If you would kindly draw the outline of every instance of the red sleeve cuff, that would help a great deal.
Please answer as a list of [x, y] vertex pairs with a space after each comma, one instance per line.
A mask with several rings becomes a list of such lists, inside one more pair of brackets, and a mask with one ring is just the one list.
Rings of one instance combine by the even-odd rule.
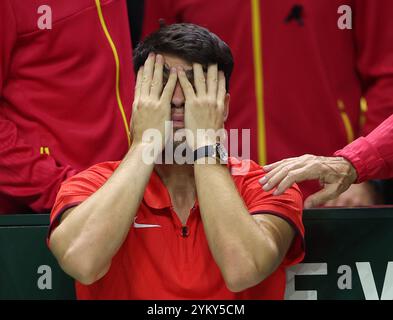
[[380, 156], [378, 152], [373, 145], [368, 142], [366, 138], [361, 137], [341, 150], [334, 153], [334, 156], [340, 156], [351, 162], [357, 172], [357, 184], [367, 180], [378, 178], [378, 172], [381, 167], [385, 166], [385, 162]]

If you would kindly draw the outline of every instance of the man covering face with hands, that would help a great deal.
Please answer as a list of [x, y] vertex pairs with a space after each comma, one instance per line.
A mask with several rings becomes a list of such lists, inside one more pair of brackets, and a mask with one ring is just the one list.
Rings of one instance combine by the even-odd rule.
[[[150, 53], [144, 65], [138, 70], [135, 98], [134, 102], [132, 126], [136, 141], [145, 142], [149, 139], [145, 134], [148, 130], [155, 129], [155, 137], [159, 137], [159, 154], [174, 132], [168, 130], [173, 128], [178, 135], [186, 137], [187, 147], [194, 152], [197, 147], [215, 146], [217, 136], [224, 127], [224, 121], [228, 112], [229, 94], [226, 95], [225, 76], [223, 71], [218, 71], [218, 64], [210, 64], [205, 72], [203, 66], [199, 63], [188, 63], [183, 59], [170, 54], [158, 54]], [[167, 79], [164, 84], [164, 72]]]
[[[224, 42], [206, 29], [190, 24], [175, 24], [163, 28], [152, 34], [135, 50], [134, 61], [137, 77], [132, 120], [132, 144], [127, 154], [121, 162], [100, 163], [66, 181], [60, 189], [52, 212], [48, 243], [62, 268], [76, 280], [77, 298], [82, 299], [282, 299], [285, 291], [285, 268], [301, 261], [304, 255], [304, 228], [302, 224], [302, 198], [299, 190], [295, 185], [279, 196], [273, 197], [271, 192], [263, 191], [258, 181], [265, 175], [263, 169], [250, 160], [227, 159], [223, 145], [217, 142], [216, 135], [204, 133], [222, 131], [229, 108], [228, 84], [233, 65], [231, 51]], [[186, 163], [180, 164], [176, 160], [171, 163], [146, 161], [145, 156], [153, 149], [159, 156], [171, 149], [176, 156], [176, 148], [170, 142], [177, 135], [182, 135], [184, 144], [192, 156]], [[154, 139], [146, 139], [147, 132], [155, 132]]]

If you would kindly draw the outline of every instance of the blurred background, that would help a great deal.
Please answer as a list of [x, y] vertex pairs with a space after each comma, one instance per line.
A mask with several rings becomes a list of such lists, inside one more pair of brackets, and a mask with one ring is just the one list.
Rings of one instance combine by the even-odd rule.
[[[329, 156], [358, 137], [366, 135], [393, 113], [393, 32], [393, 24], [390, 17], [393, 12], [392, 2], [388, 0], [368, 1], [351, 1], [349, 7], [345, 1], [280, 0], [232, 1], [217, 0], [213, 2], [206, 0], [135, 0], [129, 2], [129, 15], [134, 47], [147, 35], [161, 25], [182, 22], [195, 23], [205, 27], [219, 36], [231, 47], [234, 56], [235, 66], [230, 85], [231, 102], [230, 113], [226, 128], [251, 128], [251, 158], [261, 164], [271, 163], [286, 158], [309, 154]], [[392, 181], [371, 181], [354, 185], [336, 200], [327, 202], [325, 206], [369, 206], [393, 203]], [[305, 198], [320, 188], [316, 182], [307, 182], [300, 185]]]

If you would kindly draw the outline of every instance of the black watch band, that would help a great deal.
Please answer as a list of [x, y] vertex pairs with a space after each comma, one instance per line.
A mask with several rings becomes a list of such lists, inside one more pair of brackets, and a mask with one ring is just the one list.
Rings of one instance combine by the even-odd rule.
[[199, 148], [194, 151], [194, 162], [198, 160], [198, 159], [210, 157], [214, 158], [220, 162], [221, 163], [226, 164], [228, 160], [228, 155], [225, 149], [221, 144], [217, 143], [214, 145], [210, 145], [204, 146]]
[[194, 152], [194, 162], [198, 160], [199, 159], [207, 157], [216, 157], [216, 145], [209, 145], [198, 148]]

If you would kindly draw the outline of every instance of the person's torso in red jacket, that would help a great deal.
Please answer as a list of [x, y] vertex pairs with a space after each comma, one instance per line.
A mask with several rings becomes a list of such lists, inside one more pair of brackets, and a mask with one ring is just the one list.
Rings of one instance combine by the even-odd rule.
[[[11, 64], [3, 92], [2, 107], [7, 118], [17, 125], [19, 134], [28, 143], [36, 148], [36, 152], [42, 152], [42, 146], [61, 164], [68, 164], [79, 171], [101, 161], [120, 160], [128, 148], [126, 131], [116, 94], [116, 68], [115, 59], [98, 14], [98, 9], [94, 0], [65, 1], [51, 0], [45, 2], [52, 10], [52, 30], [40, 30], [37, 26], [37, 21], [42, 14], [36, 13], [41, 2], [17, 0], [12, 2], [17, 23], [18, 38], [12, 54]], [[129, 122], [133, 95], [134, 77], [132, 67], [132, 52], [126, 4], [124, 0], [107, 0], [101, 2], [103, 17], [118, 54], [120, 62], [120, 96], [127, 120]]]
[[[34, 154], [49, 154], [61, 166], [69, 166], [77, 171], [83, 170], [98, 162], [112, 160], [120, 160], [128, 149], [127, 127], [130, 120], [134, 86], [134, 75], [132, 65], [132, 51], [126, 2], [122, 0], [102, 0], [98, 2], [92, 0], [64, 1], [60, 0], [34, 1], [15, 0], [9, 3], [14, 14], [15, 25], [10, 26], [4, 31], [17, 33], [9, 63], [5, 66], [7, 71], [3, 85], [0, 106], [3, 116], [16, 126], [19, 139], [32, 148]], [[39, 12], [39, 7], [44, 4], [50, 7], [52, 18], [52, 29], [39, 29], [38, 21], [49, 11]], [[0, 199], [0, 209], [6, 212], [14, 212], [23, 210], [19, 203], [14, 201], [11, 196], [10, 200]], [[117, 68], [114, 51], [111, 47], [111, 40], [119, 58], [119, 68]], [[118, 86], [116, 82], [117, 70], [120, 76]], [[25, 185], [19, 188], [30, 186], [27, 180]], [[105, 31], [105, 26], [109, 33], [109, 38]]]

